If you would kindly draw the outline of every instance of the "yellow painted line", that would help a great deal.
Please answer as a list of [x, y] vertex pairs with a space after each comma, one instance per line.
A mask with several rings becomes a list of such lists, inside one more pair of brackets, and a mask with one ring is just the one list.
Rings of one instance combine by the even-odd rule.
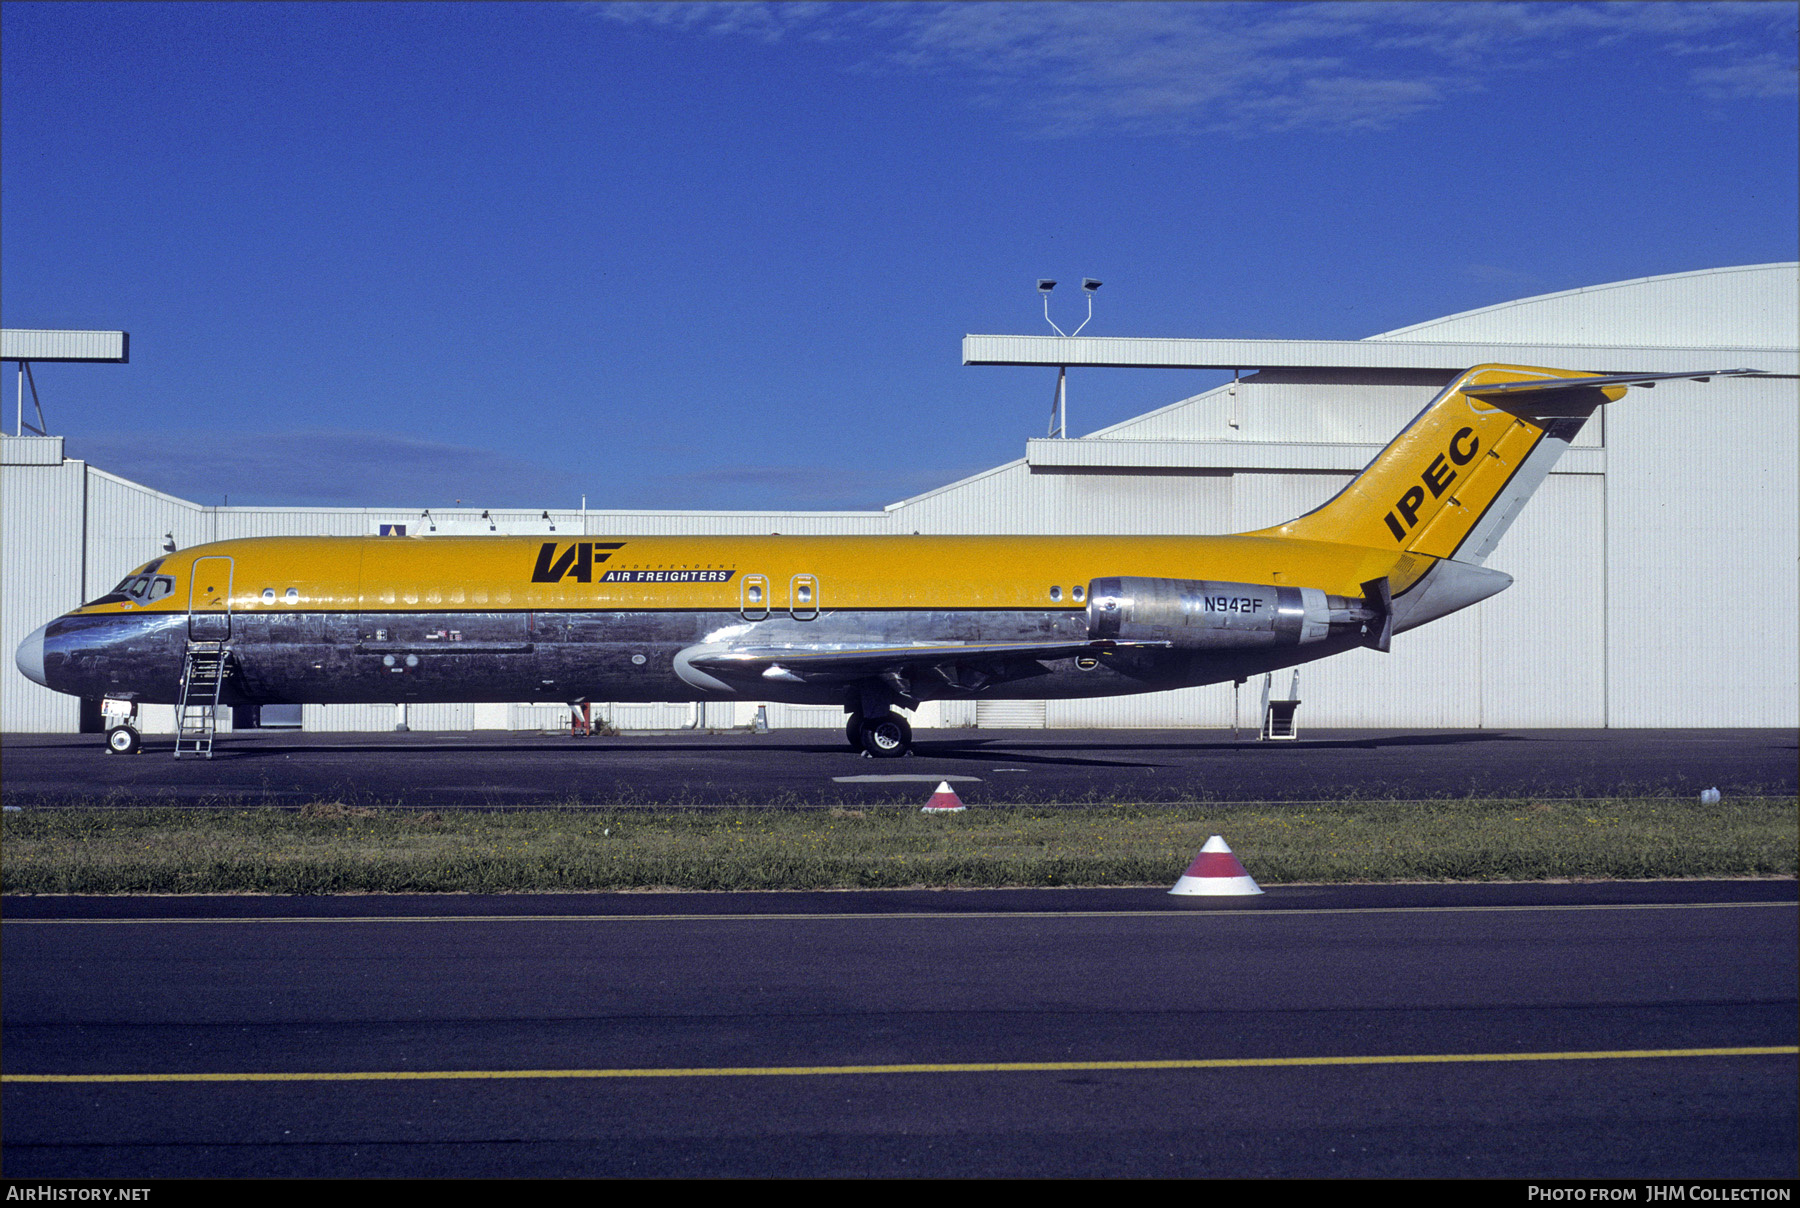
[[0, 1075], [0, 1082], [11, 1083], [324, 1082], [379, 1081], [564, 1079], [612, 1079], [868, 1075], [872, 1074], [1073, 1072], [1488, 1063], [1800, 1055], [1800, 1045], [1715, 1048], [1583, 1051], [1524, 1053], [1343, 1056], [1122, 1061], [950, 1063], [827, 1066], [711, 1067], [533, 1070], [358, 1071], [338, 1072], [72, 1074]]
[[0, 923], [24, 926], [83, 925], [425, 923], [591, 922], [595, 923], [678, 922], [834, 921], [1013, 919], [1188, 918], [1235, 916], [1289, 917], [1294, 916], [1443, 913], [1624, 911], [1628, 910], [1699, 910], [1797, 907], [1800, 901], [1773, 902], [1675, 903], [1327, 908], [1169, 909], [1128, 911], [1032, 911], [653, 914], [310, 916], [205, 916], [189, 917], [0, 919]]

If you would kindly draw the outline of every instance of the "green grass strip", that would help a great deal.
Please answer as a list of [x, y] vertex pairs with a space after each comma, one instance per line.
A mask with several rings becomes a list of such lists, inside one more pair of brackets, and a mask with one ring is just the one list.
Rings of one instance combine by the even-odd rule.
[[7, 893], [179, 893], [526, 892], [646, 889], [733, 890], [942, 887], [1171, 885], [1211, 834], [1223, 834], [1259, 883], [1687, 878], [1796, 875], [1800, 840], [1795, 797], [1733, 798], [1713, 805], [1663, 798], [1561, 800], [1485, 799], [1233, 805], [1217, 803], [975, 807], [960, 815], [926, 816], [912, 806], [817, 809], [646, 810], [593, 807], [496, 813], [360, 808], [325, 802], [296, 811], [211, 808], [29, 809], [0, 816], [0, 889]]

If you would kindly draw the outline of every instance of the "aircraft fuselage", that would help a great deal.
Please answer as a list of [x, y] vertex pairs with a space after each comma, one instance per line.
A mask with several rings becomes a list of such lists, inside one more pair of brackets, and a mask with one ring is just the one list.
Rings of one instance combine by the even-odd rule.
[[109, 593], [33, 632], [15, 656], [26, 676], [62, 693], [136, 703], [194, 703], [193, 684], [224, 703], [759, 700], [842, 705], [850, 715], [846, 735], [872, 755], [904, 754], [911, 730], [895, 710], [939, 699], [1039, 699], [1122, 695], [1239, 679], [1366, 645], [1386, 652], [1392, 636], [1494, 595], [1512, 580], [1481, 565], [1595, 408], [1655, 379], [1749, 373], [1600, 375], [1574, 370], [1488, 364], [1460, 374], [1337, 495], [1304, 515], [1271, 528], [1230, 536], [633, 536], [258, 538], [204, 545], [145, 564]]
[[[1362, 642], [1361, 626], [1307, 641], [1280, 617], [1280, 588], [1241, 585], [1303, 575], [1329, 579], [1323, 561], [1342, 562], [1342, 552], [1250, 538], [654, 538], [382, 538], [255, 538], [197, 547], [134, 570], [118, 590], [44, 626], [19, 654], [27, 674], [60, 692], [154, 704], [177, 701], [185, 654], [194, 642], [216, 643], [231, 654], [225, 703], [340, 703], [416, 701], [686, 701], [734, 698], [837, 705], [850, 686], [887, 670], [802, 665], [801, 659], [863, 651], [912, 652], [950, 672], [906, 679], [900, 703], [963, 698], [1056, 698], [1116, 695], [1218, 682], [1339, 652]], [[1123, 565], [1222, 588], [1194, 606], [1221, 612], [1227, 647], [1188, 648], [1158, 639], [1034, 657], [1094, 643], [1105, 621], [1090, 591]], [[765, 653], [743, 676], [682, 664], [683, 652], [747, 649]], [[1359, 575], [1392, 570], [1395, 558], [1370, 549], [1336, 572], [1356, 595]], [[129, 598], [133, 582], [166, 581], [155, 600]]]

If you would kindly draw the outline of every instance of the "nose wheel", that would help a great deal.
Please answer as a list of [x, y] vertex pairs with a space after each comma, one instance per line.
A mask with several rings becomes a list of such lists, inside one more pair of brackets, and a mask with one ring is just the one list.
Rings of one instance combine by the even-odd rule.
[[109, 754], [130, 754], [138, 752], [141, 747], [141, 736], [131, 725], [118, 725], [109, 730], [105, 737], [106, 749]]
[[878, 758], [894, 758], [909, 754], [912, 743], [912, 732], [909, 723], [897, 714], [889, 713], [874, 719], [853, 717], [847, 727], [847, 736], [867, 755]]

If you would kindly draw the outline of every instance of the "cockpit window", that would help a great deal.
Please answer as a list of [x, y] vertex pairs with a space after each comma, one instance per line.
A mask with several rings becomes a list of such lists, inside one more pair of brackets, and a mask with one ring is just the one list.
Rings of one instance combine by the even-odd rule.
[[[110, 592], [90, 602], [87, 606], [122, 603], [146, 604], [160, 599], [170, 594], [174, 588], [174, 580], [171, 576], [142, 573], [134, 573], [123, 580]], [[151, 569], [161, 564], [159, 560], [146, 569]]]
[[173, 588], [173, 579], [167, 576], [137, 575], [126, 578], [116, 587], [113, 594], [121, 595], [136, 603], [145, 603], [168, 594]]

